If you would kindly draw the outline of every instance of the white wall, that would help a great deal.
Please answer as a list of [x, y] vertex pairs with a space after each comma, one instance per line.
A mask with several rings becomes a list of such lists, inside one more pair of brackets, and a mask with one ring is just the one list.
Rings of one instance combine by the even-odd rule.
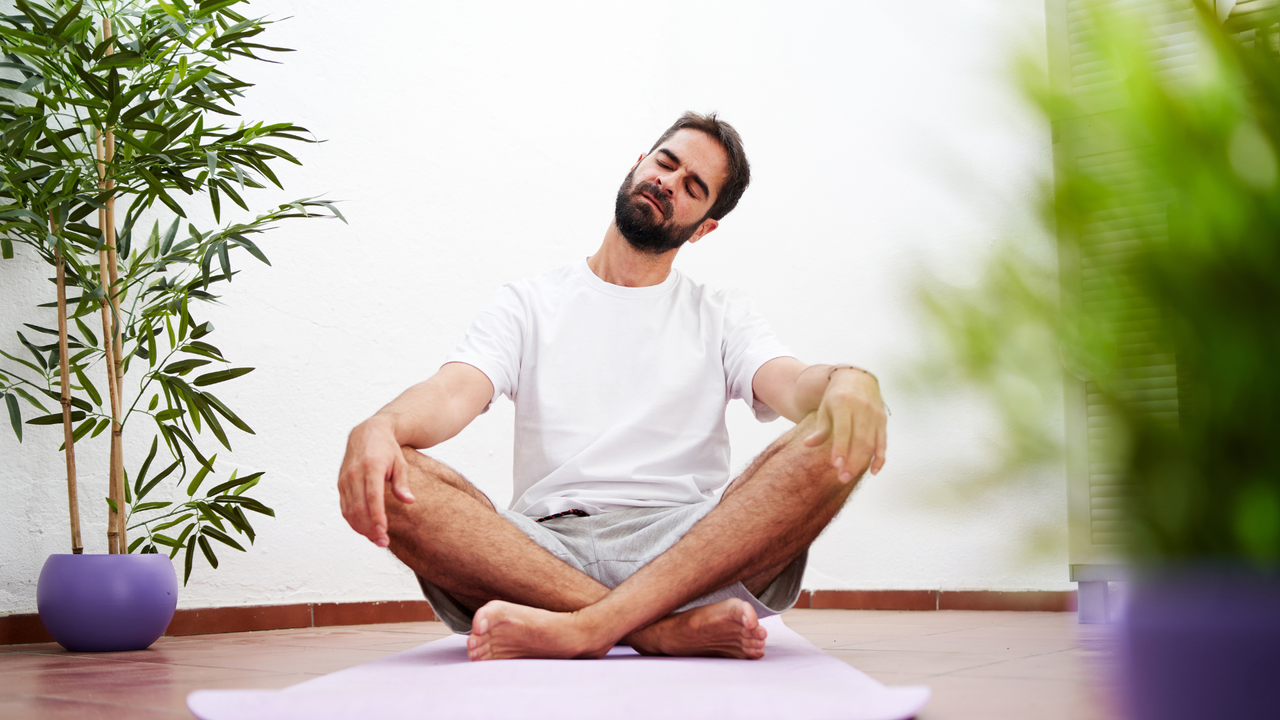
[[[339, 513], [335, 482], [347, 431], [407, 386], [431, 374], [499, 284], [582, 258], [595, 250], [610, 217], [615, 189], [637, 157], [683, 109], [718, 110], [742, 132], [753, 166], [754, 184], [720, 229], [680, 255], [676, 266], [704, 283], [745, 288], [802, 360], [858, 363], [879, 372], [893, 412], [887, 467], [865, 483], [814, 549], [805, 586], [826, 589], [1068, 589], [1065, 547], [1065, 479], [1060, 469], [993, 487], [981, 482], [994, 465], [983, 429], [992, 427], [984, 400], [962, 391], [907, 395], [908, 370], [922, 347], [923, 320], [912, 290], [926, 267], [963, 286], [994, 240], [1012, 226], [1041, 243], [1018, 212], [1038, 190], [1033, 178], [1050, 168], [1048, 131], [1017, 102], [1010, 59], [1019, 45], [1043, 54], [1042, 0], [920, 0], [905, 8], [885, 2], [776, 3], [369, 3], [261, 1], [254, 11], [286, 20], [267, 33], [267, 43], [297, 48], [278, 65], [244, 65], [242, 75], [258, 84], [239, 107], [247, 118], [295, 121], [327, 142], [294, 149], [305, 165], [280, 173], [289, 193], [258, 193], [254, 205], [319, 193], [340, 201], [351, 223], [298, 222], [271, 233], [262, 243], [274, 267], [249, 262], [212, 311], [216, 342], [235, 363], [259, 368], [221, 393], [259, 433], [233, 439], [229, 467], [267, 470], [259, 494], [279, 515], [258, 521], [258, 541], [248, 554], [223, 552], [221, 570], [200, 567], [183, 593], [180, 607], [419, 598], [411, 573], [348, 528]], [[34, 612], [38, 572], [47, 554], [69, 551], [59, 429], [30, 428], [21, 447], [6, 428], [0, 434], [0, 612]], [[502, 504], [510, 500], [511, 406], [505, 401], [436, 452]], [[47, 267], [20, 250], [19, 260], [0, 262], [0, 348], [20, 350], [12, 331], [31, 315], [32, 297], [47, 298]], [[86, 541], [90, 551], [104, 551], [105, 436], [78, 445]], [[785, 429], [785, 421], [760, 426], [737, 404], [729, 410], [736, 470]]]

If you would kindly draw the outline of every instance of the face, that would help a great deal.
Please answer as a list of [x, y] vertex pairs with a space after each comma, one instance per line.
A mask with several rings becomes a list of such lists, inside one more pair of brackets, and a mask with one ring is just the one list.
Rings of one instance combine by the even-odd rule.
[[640, 160], [628, 174], [618, 192], [615, 207], [615, 222], [621, 234], [636, 249], [649, 254], [661, 254], [679, 247], [687, 241], [694, 242], [719, 224], [706, 216], [727, 176], [727, 157], [717, 142], [699, 131], [681, 130]]

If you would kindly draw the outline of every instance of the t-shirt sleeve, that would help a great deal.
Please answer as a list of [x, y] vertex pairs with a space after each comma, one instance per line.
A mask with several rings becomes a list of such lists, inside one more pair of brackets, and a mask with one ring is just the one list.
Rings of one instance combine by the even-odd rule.
[[754, 376], [761, 366], [774, 358], [793, 356], [790, 350], [780, 343], [764, 317], [756, 311], [749, 298], [741, 291], [732, 291], [727, 295], [722, 351], [728, 395], [732, 399], [741, 399], [751, 406], [755, 417], [762, 422], [769, 422], [780, 417], [773, 409], [755, 399], [752, 383]]
[[514, 400], [518, 391], [519, 372], [525, 334], [526, 312], [518, 294], [510, 285], [504, 285], [474, 319], [461, 344], [445, 358], [444, 363], [461, 362], [474, 366], [489, 378], [494, 388], [490, 404], [503, 394]]

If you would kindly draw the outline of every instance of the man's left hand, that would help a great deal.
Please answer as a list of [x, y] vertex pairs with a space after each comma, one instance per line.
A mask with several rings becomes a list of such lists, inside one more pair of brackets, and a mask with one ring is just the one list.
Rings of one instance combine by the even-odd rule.
[[817, 412], [818, 429], [803, 441], [807, 447], [816, 447], [832, 439], [832, 465], [838, 469], [840, 482], [849, 483], [869, 469], [874, 476], [884, 466], [887, 440], [886, 431], [887, 416], [876, 378], [869, 373], [856, 368], [839, 367], [832, 372]]

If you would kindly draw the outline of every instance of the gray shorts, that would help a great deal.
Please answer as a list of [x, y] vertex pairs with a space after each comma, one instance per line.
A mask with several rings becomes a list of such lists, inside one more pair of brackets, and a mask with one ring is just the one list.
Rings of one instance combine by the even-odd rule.
[[[537, 522], [532, 518], [506, 510], [498, 510], [500, 514], [538, 544], [564, 562], [611, 589], [669, 548], [716, 506], [715, 500], [701, 503], [671, 507], [638, 508], [595, 515], [588, 517], [568, 516]], [[790, 608], [798, 599], [807, 558], [807, 548], [758, 597], [753, 595], [739, 582], [691, 601], [677, 610], [682, 611], [732, 598], [739, 598], [751, 604], [760, 617], [775, 615]], [[438, 586], [418, 576], [423, 593], [438, 618], [455, 633], [469, 633], [473, 613]]]

